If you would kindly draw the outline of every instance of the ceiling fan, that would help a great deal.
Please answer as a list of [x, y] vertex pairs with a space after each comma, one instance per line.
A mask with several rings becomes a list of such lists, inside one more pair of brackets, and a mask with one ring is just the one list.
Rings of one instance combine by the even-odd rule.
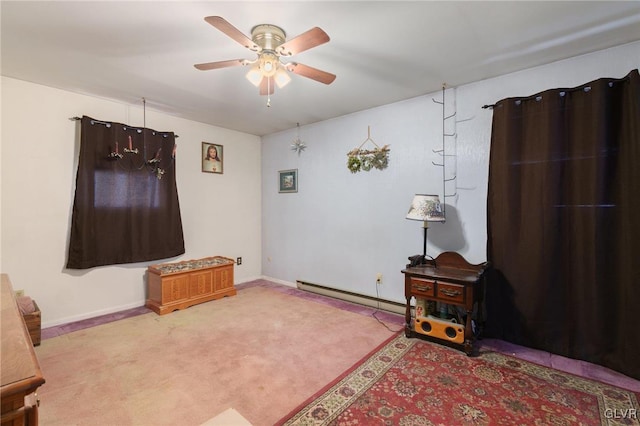
[[260, 95], [271, 95], [274, 91], [274, 84], [280, 88], [284, 87], [291, 79], [287, 71], [303, 76], [328, 85], [335, 81], [336, 75], [296, 62], [282, 62], [281, 57], [289, 57], [330, 41], [329, 37], [320, 27], [315, 27], [287, 41], [285, 31], [279, 27], [269, 24], [260, 24], [251, 29], [251, 38], [246, 36], [222, 17], [218, 16], [207, 16], [205, 21], [248, 49], [258, 54], [255, 60], [237, 59], [197, 64], [193, 65], [199, 70], [208, 70], [224, 68], [242, 65], [252, 67], [246, 76], [251, 83], [260, 88]]

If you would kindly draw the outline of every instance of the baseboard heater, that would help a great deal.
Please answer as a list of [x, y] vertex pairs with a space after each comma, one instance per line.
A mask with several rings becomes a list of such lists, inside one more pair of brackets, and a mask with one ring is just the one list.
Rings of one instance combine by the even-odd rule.
[[376, 298], [371, 296], [364, 295], [321, 285], [298, 280], [297, 282], [297, 288], [301, 290], [334, 298], [378, 309], [403, 315], [405, 314], [405, 304]]

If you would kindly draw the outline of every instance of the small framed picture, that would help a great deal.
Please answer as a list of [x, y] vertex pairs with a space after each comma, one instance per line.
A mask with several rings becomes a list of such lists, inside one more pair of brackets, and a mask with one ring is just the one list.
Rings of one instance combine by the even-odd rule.
[[223, 146], [221, 145], [202, 142], [202, 172], [214, 173], [223, 174]]
[[298, 173], [297, 169], [293, 169], [289, 170], [278, 171], [279, 179], [279, 193], [294, 193], [298, 191]]

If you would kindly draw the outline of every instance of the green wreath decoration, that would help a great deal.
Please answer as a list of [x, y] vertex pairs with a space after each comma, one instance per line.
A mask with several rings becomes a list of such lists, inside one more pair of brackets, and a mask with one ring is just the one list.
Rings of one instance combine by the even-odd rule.
[[356, 173], [360, 171], [369, 171], [372, 169], [382, 170], [387, 168], [389, 163], [389, 156], [390, 150], [387, 144], [381, 148], [376, 148], [373, 150], [369, 150], [355, 149], [347, 153], [348, 159], [347, 166], [351, 173]]
[[351, 173], [356, 173], [360, 171], [362, 163], [361, 162], [360, 158], [356, 156], [349, 156], [347, 166]]

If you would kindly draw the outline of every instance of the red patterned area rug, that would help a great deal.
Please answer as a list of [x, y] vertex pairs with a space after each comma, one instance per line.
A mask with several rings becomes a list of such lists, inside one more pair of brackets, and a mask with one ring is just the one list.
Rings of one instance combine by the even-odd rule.
[[280, 425], [458, 425], [588, 425], [639, 424], [640, 410], [638, 402], [640, 394], [531, 363], [498, 353], [481, 350], [478, 357], [468, 357], [460, 351], [418, 339], [408, 339], [402, 333], [384, 345], [336, 381], [279, 422]]

